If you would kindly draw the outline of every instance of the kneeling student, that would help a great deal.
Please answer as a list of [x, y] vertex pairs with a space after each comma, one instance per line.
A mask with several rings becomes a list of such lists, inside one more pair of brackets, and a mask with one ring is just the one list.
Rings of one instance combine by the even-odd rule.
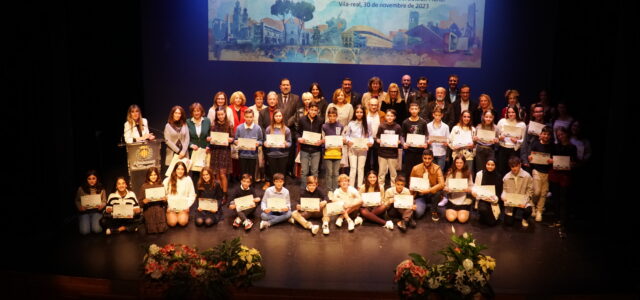
[[402, 219], [396, 223], [399, 229], [403, 231], [406, 231], [408, 225], [415, 229], [416, 225], [416, 221], [412, 219], [413, 213], [417, 207], [415, 203], [415, 199], [411, 202], [413, 203], [410, 208], [401, 208], [395, 207], [399, 204], [395, 202], [395, 197], [399, 195], [412, 197], [410, 190], [405, 187], [406, 181], [403, 175], [396, 176], [395, 185], [386, 190], [385, 194], [386, 202], [395, 204], [389, 210], [389, 215], [394, 217]]
[[336, 221], [336, 226], [341, 227], [345, 218], [347, 221], [349, 231], [353, 231], [356, 225], [361, 225], [363, 221], [359, 214], [359, 210], [362, 204], [362, 200], [359, 192], [354, 187], [349, 185], [350, 179], [346, 174], [343, 174], [338, 177], [339, 188], [334, 191], [332, 201], [342, 201], [344, 204], [344, 213], [338, 217]]
[[296, 211], [292, 212], [292, 218], [300, 224], [306, 229], [309, 229], [314, 236], [319, 230], [319, 225], [315, 225], [307, 220], [313, 218], [321, 218], [322, 222], [323, 234], [329, 234], [329, 216], [326, 215], [325, 207], [328, 199], [326, 194], [322, 190], [318, 188], [318, 180], [316, 176], [311, 175], [307, 177], [307, 182], [306, 189], [300, 193], [300, 198], [316, 198], [320, 200], [319, 207], [319, 211], [304, 211], [299, 203], [296, 207]]

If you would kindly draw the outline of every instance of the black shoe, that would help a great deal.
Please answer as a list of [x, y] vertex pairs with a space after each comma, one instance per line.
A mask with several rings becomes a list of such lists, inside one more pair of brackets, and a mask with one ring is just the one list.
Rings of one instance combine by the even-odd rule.
[[435, 222], [439, 221], [439, 213], [437, 211], [433, 211], [432, 214], [432, 220]]
[[397, 227], [403, 232], [405, 232], [407, 230], [406, 225], [404, 221], [400, 221], [397, 223]]
[[417, 225], [415, 220], [411, 218], [409, 221], [409, 226], [412, 228], [416, 228]]

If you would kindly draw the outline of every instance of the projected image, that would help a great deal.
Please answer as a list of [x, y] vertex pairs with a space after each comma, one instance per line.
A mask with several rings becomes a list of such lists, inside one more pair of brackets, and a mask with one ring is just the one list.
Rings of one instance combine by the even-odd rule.
[[481, 68], [482, 38], [484, 18], [484, 0], [285, 0], [208, 0], [209, 61], [239, 61], [389, 65], [454, 67]]

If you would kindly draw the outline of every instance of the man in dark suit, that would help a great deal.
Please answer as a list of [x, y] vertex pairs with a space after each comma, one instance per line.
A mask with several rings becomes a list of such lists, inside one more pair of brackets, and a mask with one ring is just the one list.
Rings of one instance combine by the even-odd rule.
[[442, 121], [450, 127], [448, 128], [453, 128], [455, 126], [453, 113], [454, 115], [453, 105], [445, 100], [446, 90], [444, 87], [438, 87], [435, 91], [436, 94], [435, 101], [429, 102], [426, 107], [426, 116], [425, 121], [429, 122], [433, 121], [433, 116], [432, 114], [436, 106], [441, 107], [443, 116]]
[[405, 104], [408, 101], [410, 96], [413, 91], [414, 95], [417, 90], [412, 87], [411, 86], [411, 76], [407, 74], [404, 74], [401, 79], [402, 85], [400, 89], [400, 93], [401, 97], [405, 100]]
[[427, 104], [433, 101], [433, 96], [427, 91], [428, 83], [428, 79], [423, 76], [418, 79], [417, 86], [418, 90], [409, 93], [409, 97], [407, 99], [407, 110], [411, 103], [415, 102], [419, 104], [420, 111], [419, 116], [426, 120], [427, 120]]
[[[467, 110], [471, 113], [472, 119], [480, 112], [477, 112], [478, 108], [478, 102], [471, 101], [470, 92], [470, 87], [467, 85], [463, 85], [460, 89], [459, 93], [460, 97], [453, 103], [454, 113], [454, 124], [458, 124], [462, 111]], [[472, 124], [475, 126], [476, 124]]]
[[278, 104], [279, 108], [283, 111], [284, 116], [284, 120], [288, 120], [296, 112], [296, 108], [299, 104], [300, 100], [299, 96], [291, 93], [291, 84], [289, 79], [283, 78], [280, 82], [280, 90], [281, 92], [278, 96]]
[[361, 104], [362, 95], [361, 94], [357, 92], [352, 90], [352, 80], [347, 77], [342, 80], [342, 85], [341, 87], [345, 95], [345, 98], [346, 102], [351, 104], [354, 109], [359, 104]]
[[458, 75], [453, 74], [451, 75], [450, 75], [448, 79], [449, 89], [447, 89], [446, 94], [445, 100], [449, 103], [453, 103], [457, 100], [460, 93], [460, 91], [458, 88], [459, 79]]

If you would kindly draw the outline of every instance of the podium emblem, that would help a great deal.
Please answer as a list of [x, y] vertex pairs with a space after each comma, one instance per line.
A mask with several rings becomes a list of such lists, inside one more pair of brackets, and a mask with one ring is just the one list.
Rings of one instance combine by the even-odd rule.
[[150, 147], [146, 145], [143, 145], [139, 147], [136, 154], [137, 159], [140, 161], [148, 160], [153, 157], [153, 151]]

